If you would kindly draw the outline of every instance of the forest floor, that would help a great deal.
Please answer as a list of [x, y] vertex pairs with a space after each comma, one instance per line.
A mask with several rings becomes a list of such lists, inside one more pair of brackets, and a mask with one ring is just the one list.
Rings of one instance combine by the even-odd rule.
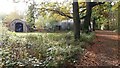
[[86, 48], [85, 52], [84, 52], [83, 56], [80, 57], [80, 61], [79, 61], [77, 66], [79, 67], [80, 66], [119, 66], [120, 64], [119, 65], [118, 52], [118, 45], [119, 45], [118, 41], [119, 43], [118, 38], [119, 38], [117, 33], [110, 31], [106, 31], [96, 30], [95, 33], [96, 33], [96, 37], [94, 41], [93, 40], [93, 44]]

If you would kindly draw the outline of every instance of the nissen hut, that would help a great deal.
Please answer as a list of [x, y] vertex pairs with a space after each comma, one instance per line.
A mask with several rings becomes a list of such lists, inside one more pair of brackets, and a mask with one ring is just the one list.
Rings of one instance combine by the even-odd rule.
[[9, 25], [9, 29], [10, 31], [21, 32], [28, 32], [28, 30], [29, 30], [27, 25], [26, 22], [19, 19], [14, 19]]

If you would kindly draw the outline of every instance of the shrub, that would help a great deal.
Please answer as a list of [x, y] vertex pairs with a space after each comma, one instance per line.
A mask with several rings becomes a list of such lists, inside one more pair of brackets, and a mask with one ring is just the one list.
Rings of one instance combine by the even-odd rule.
[[81, 36], [80, 41], [84, 41], [85, 42], [91, 43], [95, 37], [95, 33], [90, 33], [88, 34], [85, 33], [81, 34]]

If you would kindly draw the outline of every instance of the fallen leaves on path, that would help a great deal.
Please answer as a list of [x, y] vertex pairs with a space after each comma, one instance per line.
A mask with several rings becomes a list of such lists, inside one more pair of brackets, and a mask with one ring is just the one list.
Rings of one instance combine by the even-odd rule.
[[81, 57], [79, 62], [78, 65], [79, 66], [117, 66], [119, 65], [118, 52], [118, 44], [119, 40], [118, 42], [118, 37], [117, 33], [110, 31], [102, 31], [98, 30], [100, 31], [96, 31], [96, 37], [94, 41], [94, 44], [89, 47], [85, 50], [85, 52], [82, 57]]

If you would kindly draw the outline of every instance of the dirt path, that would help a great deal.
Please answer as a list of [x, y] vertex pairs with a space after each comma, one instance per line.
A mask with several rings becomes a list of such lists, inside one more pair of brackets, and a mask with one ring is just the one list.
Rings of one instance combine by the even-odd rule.
[[118, 54], [118, 45], [119, 47], [118, 42], [118, 37], [117, 33], [110, 31], [96, 31], [96, 39], [94, 40], [94, 44], [87, 48], [85, 52], [81, 58], [79, 64], [78, 62], [78, 67], [79, 65], [82, 66], [117, 66], [119, 65]]

